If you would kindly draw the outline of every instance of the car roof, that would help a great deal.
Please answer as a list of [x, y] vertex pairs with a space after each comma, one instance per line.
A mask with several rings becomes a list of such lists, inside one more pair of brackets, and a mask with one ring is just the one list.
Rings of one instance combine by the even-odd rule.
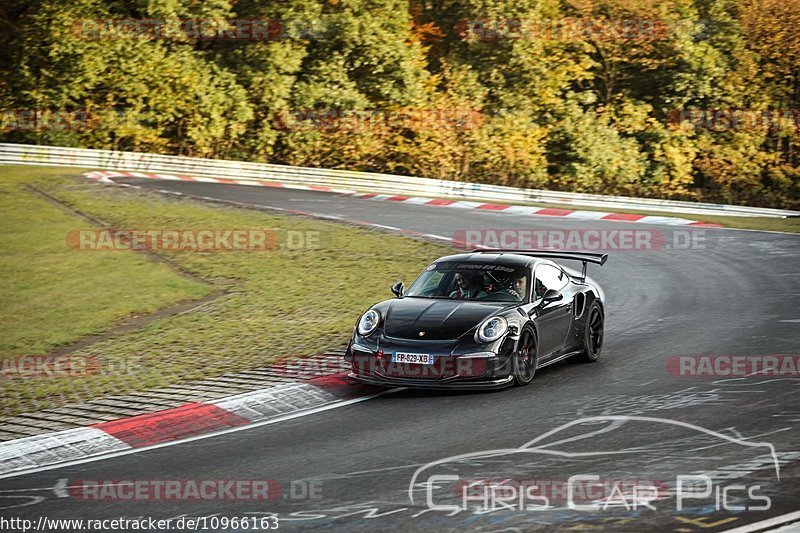
[[532, 266], [536, 263], [542, 262], [551, 263], [549, 260], [523, 255], [511, 253], [463, 253], [442, 257], [436, 260], [435, 263], [446, 262], [455, 262], [485, 264], [498, 264], [517, 267], [521, 267]]

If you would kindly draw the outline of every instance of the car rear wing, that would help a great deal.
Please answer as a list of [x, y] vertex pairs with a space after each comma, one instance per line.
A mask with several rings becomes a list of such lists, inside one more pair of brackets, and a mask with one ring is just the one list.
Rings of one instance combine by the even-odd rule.
[[609, 255], [604, 253], [581, 251], [564, 251], [542, 250], [518, 249], [490, 249], [482, 248], [473, 250], [473, 253], [505, 253], [535, 257], [553, 259], [560, 259], [581, 261], [582, 265], [582, 272], [580, 277], [580, 281], [585, 281], [588, 263], [597, 264], [601, 266], [605, 264]]

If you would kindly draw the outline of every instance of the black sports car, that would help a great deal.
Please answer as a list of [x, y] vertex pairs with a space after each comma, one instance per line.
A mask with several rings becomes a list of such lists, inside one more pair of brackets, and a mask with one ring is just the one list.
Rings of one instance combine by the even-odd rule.
[[[359, 317], [344, 358], [353, 364], [349, 379], [368, 384], [425, 388], [498, 388], [514, 384], [527, 385], [533, 379], [536, 369], [573, 356], [587, 362], [597, 361], [603, 347], [604, 307], [601, 289], [586, 280], [586, 263], [605, 264], [607, 254], [584, 252], [562, 252], [527, 250], [477, 250], [473, 252], [440, 258], [428, 266], [406, 291], [400, 281], [391, 288], [396, 298], [376, 304]], [[567, 259], [582, 261], [582, 274], [570, 273], [550, 259]]]

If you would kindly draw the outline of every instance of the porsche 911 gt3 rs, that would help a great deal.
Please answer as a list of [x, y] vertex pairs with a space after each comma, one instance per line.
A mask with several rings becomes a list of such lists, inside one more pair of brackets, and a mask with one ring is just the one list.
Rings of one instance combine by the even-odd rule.
[[[482, 250], [443, 257], [430, 264], [407, 289], [399, 282], [392, 287], [395, 298], [374, 305], [360, 316], [344, 357], [352, 364], [351, 380], [376, 385], [421, 388], [456, 388], [479, 389], [529, 384], [538, 369], [570, 357], [593, 363], [600, 357], [603, 343], [605, 306], [600, 288], [586, 279], [587, 263], [602, 265], [607, 261], [607, 254], [588, 252], [563, 252], [528, 250]], [[582, 273], [569, 272], [552, 259], [581, 261]]]

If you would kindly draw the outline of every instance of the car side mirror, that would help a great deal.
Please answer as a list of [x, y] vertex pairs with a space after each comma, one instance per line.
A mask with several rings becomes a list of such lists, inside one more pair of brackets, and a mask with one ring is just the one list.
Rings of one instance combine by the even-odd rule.
[[397, 296], [398, 298], [402, 298], [404, 294], [404, 283], [402, 282], [396, 282], [391, 288], [391, 292]]
[[545, 293], [542, 298], [542, 303], [545, 304], [550, 302], [562, 300], [564, 295], [559, 291], [554, 289], [548, 289]]

